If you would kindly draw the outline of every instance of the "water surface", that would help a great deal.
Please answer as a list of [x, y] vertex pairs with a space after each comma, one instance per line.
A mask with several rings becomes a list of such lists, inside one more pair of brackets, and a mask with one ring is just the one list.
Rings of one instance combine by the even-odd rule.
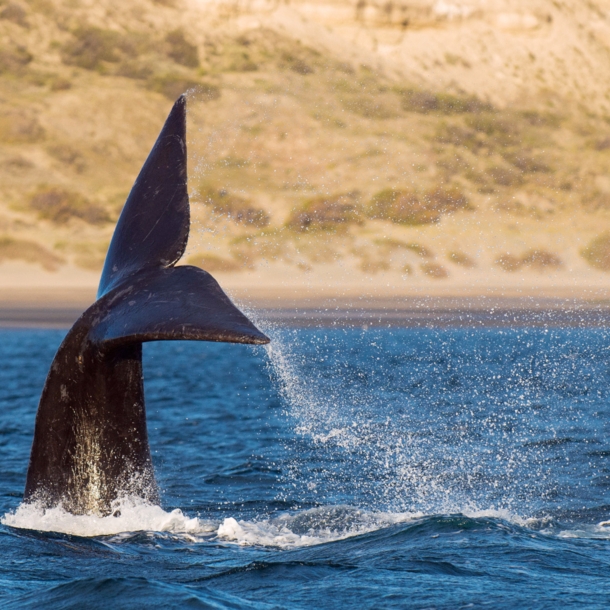
[[176, 342], [145, 345], [144, 360], [150, 442], [164, 502], [161, 509], [126, 498], [119, 517], [74, 517], [58, 509], [45, 512], [20, 506], [38, 399], [49, 365], [65, 332], [38, 330], [0, 330], [0, 503], [0, 553], [0, 606], [10, 608], [50, 607], [55, 608], [312, 608], [609, 607], [610, 528], [602, 525], [610, 516], [609, 424], [610, 342], [605, 329], [415, 329], [271, 329], [274, 342], [268, 347]]

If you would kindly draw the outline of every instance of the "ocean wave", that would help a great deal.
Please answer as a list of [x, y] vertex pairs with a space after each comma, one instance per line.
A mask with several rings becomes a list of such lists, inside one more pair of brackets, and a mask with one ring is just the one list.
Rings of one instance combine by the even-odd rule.
[[130, 497], [117, 500], [113, 505], [113, 514], [106, 516], [90, 515], [74, 515], [64, 510], [62, 506], [46, 509], [35, 503], [20, 505], [15, 511], [5, 514], [0, 521], [4, 525], [13, 528], [58, 533], [82, 537], [114, 536], [118, 541], [135, 532], [167, 533], [190, 542], [203, 542], [212, 540], [244, 546], [290, 549], [313, 546], [368, 534], [400, 524], [429, 521], [432, 525], [454, 519], [466, 519], [474, 525], [478, 522], [504, 523], [545, 535], [567, 538], [589, 538], [610, 539], [610, 522], [570, 527], [561, 524], [549, 517], [523, 517], [504, 509], [468, 509], [449, 515], [429, 515], [419, 512], [397, 512], [369, 511], [348, 506], [335, 506], [319, 507], [250, 521], [229, 516], [221, 520], [208, 520], [186, 515], [178, 508], [169, 511], [140, 499]]

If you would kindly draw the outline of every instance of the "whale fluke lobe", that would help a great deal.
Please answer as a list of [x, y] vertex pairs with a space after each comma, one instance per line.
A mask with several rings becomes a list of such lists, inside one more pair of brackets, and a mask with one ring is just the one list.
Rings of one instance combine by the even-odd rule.
[[173, 265], [180, 259], [185, 250], [189, 232], [190, 213], [187, 187], [186, 98], [182, 95], [174, 105], [156, 142], [141, 170], [126, 201], [111, 241], [102, 273], [98, 290], [98, 298], [104, 295], [130, 274], [146, 268], [161, 268]]
[[127, 199], [110, 245], [99, 286], [98, 299], [78, 320], [64, 339], [51, 366], [39, 404], [24, 496], [26, 502], [36, 501], [47, 507], [60, 504], [74, 514], [111, 514], [114, 500], [130, 494], [155, 503], [159, 502], [147, 435], [142, 368], [142, 342], [162, 340], [194, 340], [262, 344], [270, 342], [231, 301], [210, 274], [193, 266], [174, 266], [185, 251], [189, 230], [189, 207], [186, 166], [186, 100], [182, 96], [175, 104]]

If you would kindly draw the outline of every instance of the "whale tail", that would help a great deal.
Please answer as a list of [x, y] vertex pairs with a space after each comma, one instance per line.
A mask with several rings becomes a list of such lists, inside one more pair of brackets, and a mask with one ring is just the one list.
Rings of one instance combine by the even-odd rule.
[[110, 244], [100, 281], [97, 301], [79, 318], [62, 343], [51, 366], [39, 404], [25, 492], [25, 501], [39, 501], [48, 506], [60, 503], [72, 513], [109, 513], [114, 500], [123, 495], [136, 495], [157, 503], [158, 496], [147, 437], [142, 374], [142, 342], [162, 340], [197, 340], [257, 344], [269, 343], [269, 339], [235, 306], [210, 274], [193, 266], [175, 266], [185, 251], [188, 238], [190, 217], [187, 186], [186, 101], [183, 95], [176, 102], [126, 201]]

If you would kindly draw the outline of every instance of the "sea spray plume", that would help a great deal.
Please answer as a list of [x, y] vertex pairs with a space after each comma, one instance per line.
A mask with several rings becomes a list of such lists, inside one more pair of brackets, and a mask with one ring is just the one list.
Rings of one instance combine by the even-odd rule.
[[[414, 332], [409, 329], [395, 329], [390, 337], [375, 329], [274, 329], [261, 320], [261, 328], [274, 339], [267, 349], [270, 371], [284, 400], [285, 410], [297, 433], [287, 446], [290, 457], [283, 466], [285, 477], [283, 482], [291, 500], [311, 498], [313, 489], [317, 501], [328, 504], [343, 503], [347, 489], [351, 504], [365, 509], [395, 512], [450, 513], [472, 514], [488, 510], [502, 510], [514, 515], [531, 514], [540, 498], [554, 495], [556, 482], [550, 466], [534, 441], [544, 414], [530, 409], [529, 404], [538, 400], [537, 387], [525, 388], [528, 372], [521, 369], [522, 331], [501, 331], [506, 335], [503, 352], [491, 351], [486, 337], [465, 329], [452, 334], [433, 329]], [[501, 398], [478, 389], [482, 381], [503, 387]], [[512, 372], [506, 379], [495, 378], [499, 361], [511, 363]], [[524, 471], [536, 475], [523, 477]]]
[[147, 437], [142, 370], [142, 342], [163, 340], [196, 340], [262, 344], [270, 341], [235, 306], [207, 272], [192, 266], [174, 266], [184, 253], [189, 233], [189, 205], [186, 164], [186, 100], [183, 95], [176, 102], [126, 201], [109, 248], [99, 286], [98, 299], [77, 321], [61, 344], [50, 369], [39, 404], [24, 497], [27, 503], [36, 502], [44, 507], [61, 506], [73, 514], [110, 514], [116, 500], [130, 495], [154, 504], [160, 502]]

